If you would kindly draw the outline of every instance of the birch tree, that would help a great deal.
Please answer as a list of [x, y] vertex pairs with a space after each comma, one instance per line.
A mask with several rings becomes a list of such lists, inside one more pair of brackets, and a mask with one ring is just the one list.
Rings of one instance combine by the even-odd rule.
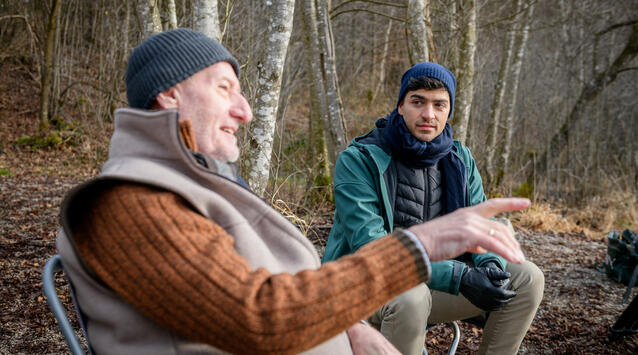
[[304, 32], [304, 42], [308, 72], [311, 78], [309, 82], [310, 92], [309, 137], [310, 142], [308, 151], [311, 158], [312, 169], [309, 173], [307, 188], [309, 190], [315, 188], [322, 189], [330, 185], [331, 180], [330, 157], [335, 154], [335, 147], [327, 144], [326, 135], [330, 126], [327, 111], [327, 99], [324, 91], [323, 78], [320, 63], [314, 59], [319, 57], [319, 47], [316, 20], [316, 11], [314, 5], [314, 0], [305, 0], [301, 2], [302, 20]]
[[[486, 154], [485, 173], [484, 180], [488, 191], [493, 189], [493, 184], [498, 184], [496, 180], [502, 178], [502, 170], [496, 171], [495, 160], [501, 121], [501, 114], [503, 106], [503, 101], [507, 86], [507, 78], [513, 58], [513, 52], [515, 37], [515, 32], [512, 27], [506, 34], [506, 39], [498, 75], [495, 85], [495, 92], [490, 110], [488, 127], [486, 141]], [[515, 10], [517, 14], [522, 6], [523, 0], [518, 0]]]
[[346, 146], [346, 132], [341, 99], [337, 80], [334, 53], [330, 24], [327, 11], [327, 3], [323, 1], [309, 0], [302, 0], [302, 7], [303, 21], [309, 44], [308, 53], [310, 60], [310, 72], [316, 94], [324, 129], [324, 133], [329, 155], [331, 172], [338, 155]]
[[438, 63], [438, 56], [434, 40], [431, 13], [431, 5], [428, 1], [425, 5], [425, 20], [427, 39], [427, 47], [428, 61], [434, 62]]
[[294, 11], [294, 0], [273, 0], [266, 3], [268, 14], [266, 40], [267, 45], [261, 58], [258, 63], [257, 86], [256, 92], [254, 117], [249, 129], [249, 147], [246, 158], [248, 183], [259, 196], [264, 194], [269, 177], [273, 138], [275, 129], [277, 107], [281, 85], [283, 68], [292, 28], [292, 22]]
[[168, 7], [169, 23], [169, 27], [170, 29], [174, 29], [178, 28], [176, 11], [175, 0], [168, 0], [167, 7]]
[[502, 154], [502, 166], [504, 179], [509, 171], [509, 160], [512, 149], [512, 140], [514, 129], [514, 110], [517, 104], [518, 89], [520, 81], [520, 75], [522, 64], [525, 54], [526, 46], [529, 35], [529, 28], [531, 23], [536, 2], [532, 0], [526, 7], [525, 15], [516, 44], [514, 61], [512, 65], [511, 88], [509, 91], [509, 101], [506, 107], [505, 120], [505, 137]]
[[137, 4], [137, 8], [139, 21], [143, 34], [143, 38], [147, 38], [156, 33], [162, 32], [162, 27], [160, 15], [159, 8], [158, 0], [140, 0]]
[[221, 35], [219, 21], [218, 4], [217, 0], [193, 0], [193, 29], [203, 33], [209, 37], [219, 41], [221, 40]]
[[429, 61], [427, 38], [428, 40], [425, 14], [426, 10], [426, 0], [408, 0], [406, 10], [406, 35], [408, 52], [411, 66], [421, 62]]
[[330, 0], [315, 0], [315, 4], [317, 20], [318, 40], [322, 58], [323, 90], [325, 91], [328, 117], [330, 124], [330, 128], [329, 132], [336, 150], [333, 160], [333, 165], [336, 160], [338, 153], [345, 149], [347, 144], [347, 138], [343, 106], [338, 82], [338, 78], [336, 68], [336, 58], [331, 24], [328, 11], [330, 4]]
[[372, 96], [372, 100], [370, 101], [375, 101], [377, 96], [382, 88], [385, 81], [386, 67], [385, 69], [388, 51], [390, 34], [391, 34], [393, 21], [389, 20], [388, 23], [387, 28], [384, 34], [383, 41], [383, 49], [380, 58], [380, 62], [377, 69], [375, 71], [379, 74], [378, 81], [376, 87]]
[[[319, 113], [324, 131], [324, 133], [330, 132], [330, 120], [328, 111], [327, 96], [325, 90], [323, 70], [321, 58], [322, 54], [320, 50], [319, 35], [317, 27], [317, 14], [315, 4], [315, 0], [302, 0], [302, 19], [306, 35], [306, 48], [309, 65], [309, 72], [311, 76], [311, 85], [315, 90], [310, 93], [315, 95], [314, 100], [317, 104], [315, 110]], [[328, 151], [331, 161], [335, 162], [336, 158], [335, 140], [333, 136], [324, 134], [324, 140], [329, 139], [327, 146]]]
[[463, 19], [462, 39], [459, 56], [459, 64], [456, 71], [458, 84], [456, 94], [454, 120], [454, 137], [462, 143], [466, 142], [473, 96], [475, 65], [475, 57], [477, 36], [476, 33], [476, 17], [477, 5], [476, 0], [464, 0], [459, 3], [460, 9], [460, 14]]

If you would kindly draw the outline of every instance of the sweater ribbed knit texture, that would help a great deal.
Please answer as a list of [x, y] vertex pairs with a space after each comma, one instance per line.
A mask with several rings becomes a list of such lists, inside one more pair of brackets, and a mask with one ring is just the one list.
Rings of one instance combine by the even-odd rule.
[[193, 340], [204, 342], [233, 353], [296, 353], [329, 339], [373, 312], [389, 299], [424, 281], [425, 269], [417, 270], [414, 255], [420, 255], [413, 242], [400, 232], [367, 245], [357, 253], [324, 265], [320, 269], [303, 271], [294, 275], [284, 274], [273, 275], [263, 268], [252, 270], [246, 260], [235, 252], [232, 237], [216, 224], [193, 211], [183, 199], [172, 193], [145, 186], [125, 183], [103, 192], [94, 202], [76, 237], [78, 251], [91, 269], [122, 298], [154, 321]]

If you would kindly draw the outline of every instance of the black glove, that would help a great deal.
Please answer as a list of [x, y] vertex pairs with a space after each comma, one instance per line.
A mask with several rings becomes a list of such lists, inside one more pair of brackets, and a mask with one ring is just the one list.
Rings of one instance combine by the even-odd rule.
[[508, 303], [516, 295], [515, 291], [508, 290], [494, 285], [494, 281], [508, 280], [511, 275], [507, 272], [501, 270], [497, 267], [484, 267], [468, 268], [462, 274], [459, 290], [465, 298], [466, 298], [475, 306], [485, 311], [494, 311]]
[[[497, 287], [504, 288], [506, 287], [510, 280], [510, 278], [508, 277], [504, 279], [490, 279], [491, 283], [495, 286]], [[497, 262], [493, 261], [488, 261], [481, 266], [483, 267], [496, 269], [500, 271], [503, 271]]]

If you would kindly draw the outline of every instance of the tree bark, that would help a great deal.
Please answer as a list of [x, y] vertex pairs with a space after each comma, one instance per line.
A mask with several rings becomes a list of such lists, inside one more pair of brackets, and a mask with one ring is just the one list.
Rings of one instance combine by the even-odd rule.
[[140, 0], [137, 4], [137, 9], [141, 27], [143, 35], [143, 39], [147, 38], [156, 33], [162, 32], [162, 28], [160, 15], [157, 0]]
[[459, 59], [459, 65], [457, 71], [457, 79], [458, 83], [456, 92], [454, 122], [454, 137], [462, 143], [465, 143], [468, 133], [468, 128], [472, 104], [474, 83], [476, 42], [477, 38], [476, 31], [476, 13], [477, 7], [476, 0], [463, 0], [460, 5], [461, 9], [460, 14], [463, 19], [463, 33]]
[[512, 140], [514, 129], [514, 110], [516, 106], [518, 93], [518, 89], [520, 81], [520, 75], [522, 64], [525, 54], [526, 46], [529, 35], [529, 29], [533, 16], [535, 2], [531, 2], [527, 7], [519, 35], [516, 43], [515, 54], [515, 59], [512, 65], [511, 85], [509, 102], [506, 107], [505, 120], [505, 139], [503, 147], [502, 160], [503, 179], [499, 180], [499, 183], [503, 181], [507, 175], [509, 170], [509, 158], [511, 154], [512, 146]]
[[331, 164], [335, 163], [338, 152], [334, 136], [328, 133], [332, 131], [328, 110], [327, 97], [325, 90], [322, 62], [322, 54], [320, 48], [319, 35], [317, 25], [317, 14], [315, 4], [315, 0], [302, 0], [302, 12], [303, 22], [309, 46], [307, 48], [310, 65], [310, 71], [312, 84], [315, 88], [316, 102], [318, 102], [318, 110], [323, 124], [324, 134], [324, 139], [328, 140], [326, 143]]
[[375, 71], [379, 73], [378, 82], [374, 92], [372, 96], [372, 101], [373, 103], [384, 85], [385, 79], [385, 75], [386, 71], [385, 67], [389, 44], [389, 38], [391, 33], [393, 20], [388, 20], [388, 26], [385, 32], [383, 39], [383, 49], [380, 57], [381, 59], [377, 70]]
[[217, 0], [193, 0], [193, 29], [203, 33], [213, 39], [220, 41], [221, 39], [221, 35], [219, 21], [218, 5]]
[[427, 30], [425, 15], [426, 7], [426, 0], [408, 0], [406, 10], [406, 29], [407, 47], [411, 65], [430, 60], [429, 59], [428, 53]]
[[58, 29], [57, 22], [58, 15], [62, 0], [54, 0], [51, 13], [49, 17], [49, 21], [45, 51], [44, 64], [42, 68], [40, 100], [40, 106], [39, 125], [38, 130], [41, 135], [45, 134], [49, 129], [49, 109], [52, 77], [56, 73], [52, 70], [52, 66], [55, 60], [54, 53], [56, 33]]
[[249, 184], [258, 195], [263, 196], [268, 182], [274, 132], [275, 128], [277, 107], [279, 99], [283, 69], [292, 28], [292, 22], [294, 10], [294, 0], [274, 0], [265, 4], [270, 13], [268, 19], [266, 41], [268, 45], [259, 63], [254, 117], [250, 126], [249, 147], [246, 160], [247, 166], [246, 170]]
[[432, 25], [431, 14], [431, 3], [428, 1], [425, 5], [425, 21], [427, 37], [427, 47], [428, 61], [434, 62], [438, 63], [438, 56], [434, 40]]
[[[332, 175], [330, 167], [330, 158], [331, 154], [325, 133], [329, 130], [329, 123], [327, 118], [326, 99], [323, 90], [323, 82], [320, 68], [314, 59], [317, 58], [318, 44], [314, 4], [313, 0], [301, 2], [302, 12], [302, 22], [304, 29], [304, 42], [308, 72], [310, 77], [309, 83], [310, 91], [309, 136], [310, 143], [308, 151], [311, 161], [311, 169], [308, 174], [307, 190], [312, 191], [311, 200], [326, 194], [332, 199], [332, 191], [329, 187], [332, 180]], [[332, 155], [334, 152], [334, 147], [332, 147]]]
[[175, 0], [168, 0], [168, 4], [169, 20], [169, 27], [170, 29], [174, 29], [178, 28], [176, 11]]
[[331, 22], [330, 21], [328, 10], [330, 0], [315, 0], [315, 6], [317, 17], [317, 22], [318, 38], [323, 60], [322, 65], [324, 89], [327, 101], [327, 109], [330, 125], [330, 134], [335, 147], [335, 154], [332, 163], [336, 162], [336, 158], [339, 152], [345, 149], [347, 144], [347, 136], [345, 122], [343, 105], [339, 88], [336, 67], [336, 62]]
[[[504, 95], [507, 87], [507, 77], [509, 73], [513, 57], [515, 36], [514, 28], [510, 28], [506, 35], [506, 41], [495, 87], [495, 92], [489, 115], [489, 121], [486, 140], [486, 157], [484, 181], [488, 191], [493, 190], [502, 176], [502, 170], [496, 171], [495, 157], [497, 149], [499, 133], [499, 129], [501, 122], [501, 113], [503, 106]], [[522, 7], [523, 0], [518, 0], [514, 11], [518, 13]]]

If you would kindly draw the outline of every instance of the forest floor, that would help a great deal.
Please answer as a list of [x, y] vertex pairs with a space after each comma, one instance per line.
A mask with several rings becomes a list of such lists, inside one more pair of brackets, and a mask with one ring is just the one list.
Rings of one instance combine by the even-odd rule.
[[[41, 270], [48, 258], [55, 254], [55, 233], [57, 229], [59, 208], [64, 193], [76, 184], [97, 172], [97, 168], [104, 157], [109, 128], [108, 124], [94, 141], [89, 133], [79, 144], [50, 150], [34, 150], [27, 146], [15, 144], [16, 139], [26, 134], [34, 134], [37, 126], [37, 93], [33, 87], [20, 85], [25, 79], [19, 70], [7, 71], [0, 66], [0, 71], [4, 76], [0, 82], [0, 147], [0, 291], [0, 354], [51, 354], [69, 352], [41, 291]], [[545, 273], [546, 281], [544, 298], [533, 323], [521, 346], [521, 354], [638, 354], [638, 335], [629, 336], [617, 341], [608, 341], [608, 329], [625, 307], [620, 302], [626, 287], [612, 281], [594, 268], [595, 264], [604, 260], [606, 249], [604, 237], [592, 238], [581, 233], [564, 233], [544, 232], [518, 228], [518, 237], [529, 260], [535, 262]], [[445, 352], [450, 341], [452, 331], [443, 325], [430, 329], [427, 344], [431, 354]], [[462, 354], [475, 353], [478, 348], [482, 330], [462, 322], [463, 336], [458, 353]], [[327, 215], [314, 219], [309, 236], [320, 251], [324, 245], [331, 220]], [[68, 309], [72, 308], [63, 277], [58, 276], [58, 282]], [[638, 292], [635, 288], [632, 297]]]

